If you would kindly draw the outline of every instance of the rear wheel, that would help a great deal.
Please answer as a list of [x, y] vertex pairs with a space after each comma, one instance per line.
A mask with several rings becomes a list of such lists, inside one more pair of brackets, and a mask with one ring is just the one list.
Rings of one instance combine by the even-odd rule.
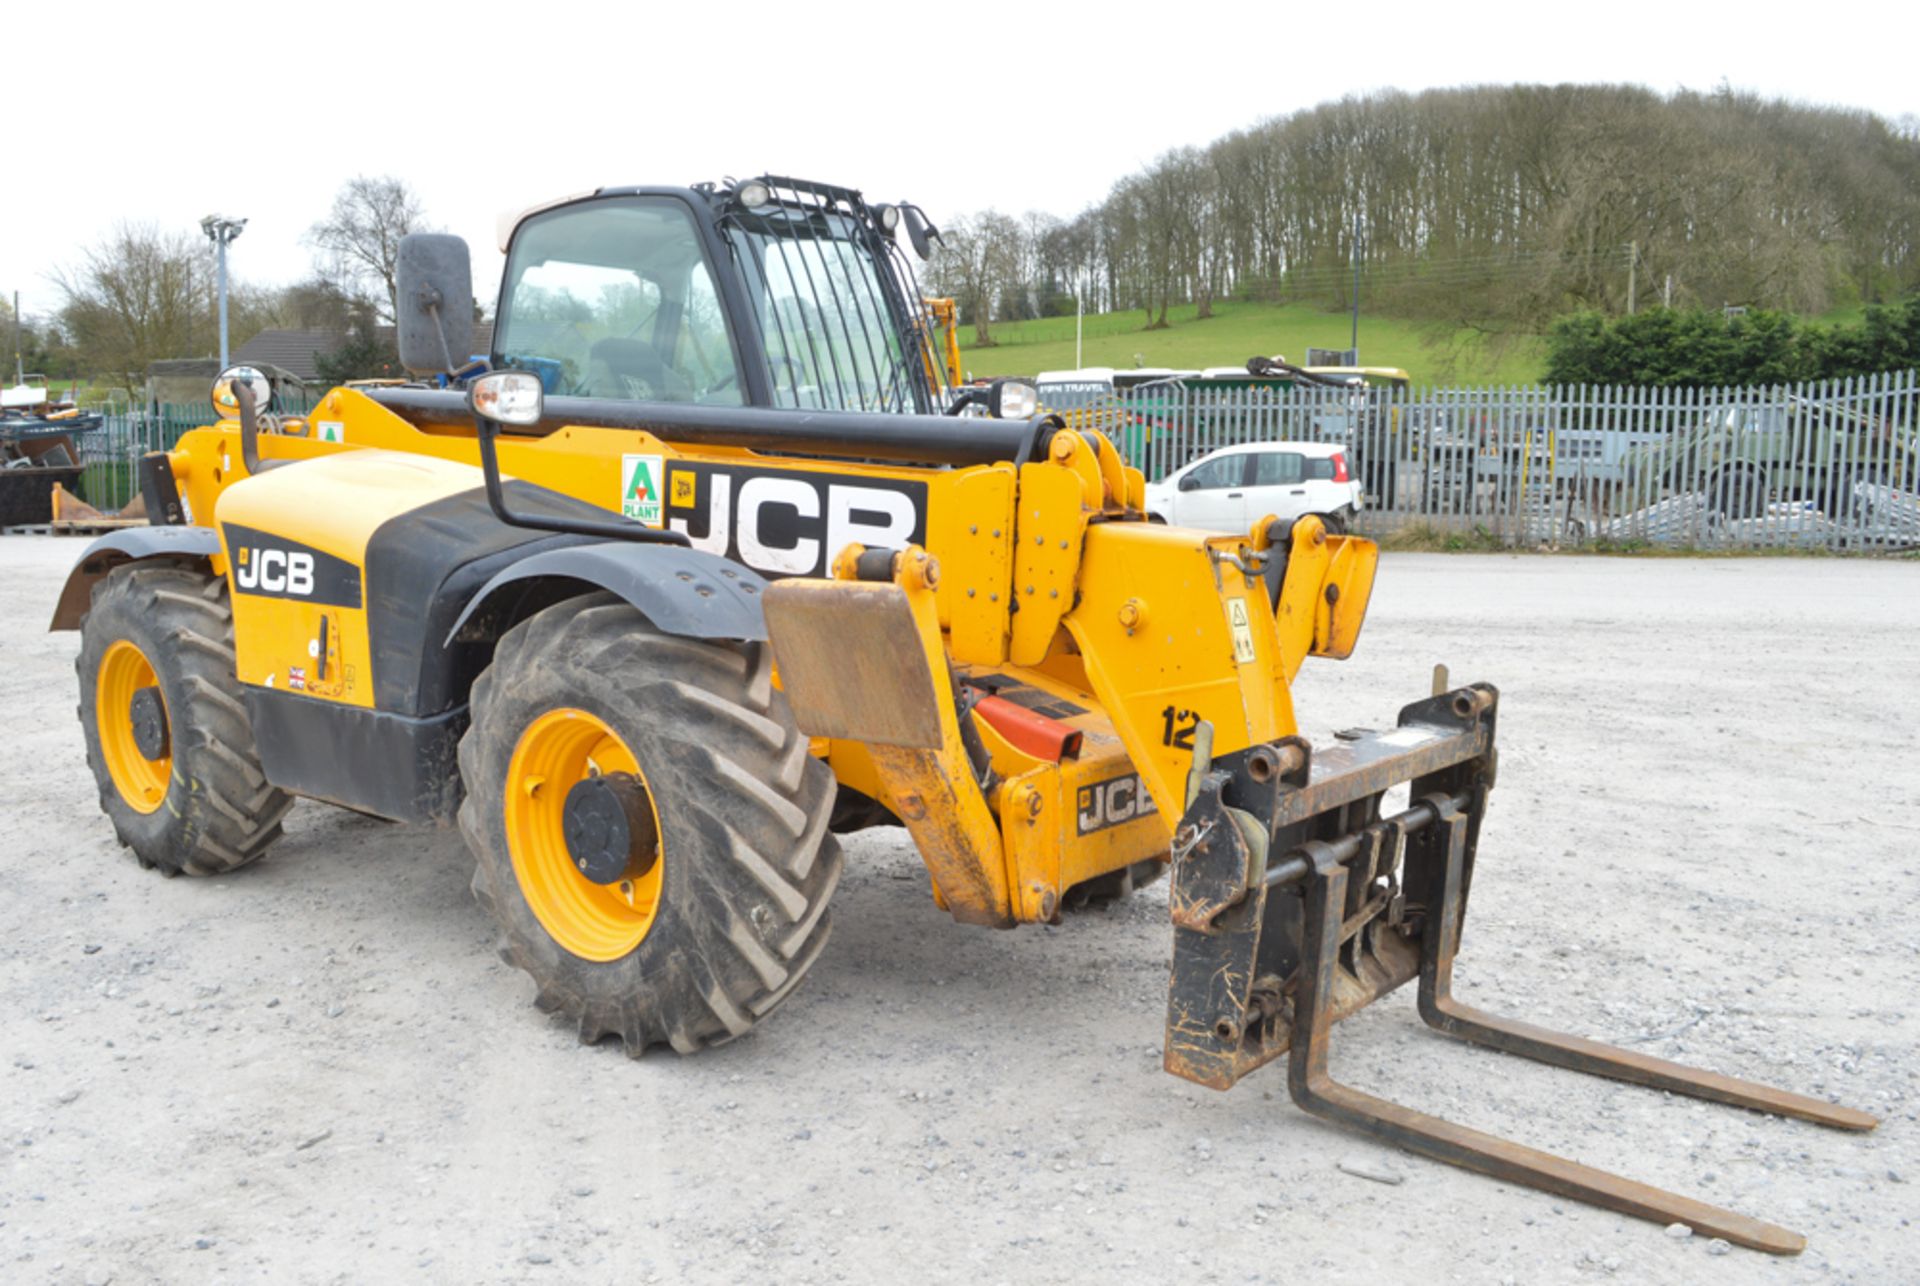
[[472, 889], [505, 933], [503, 956], [535, 979], [539, 1007], [566, 1015], [585, 1044], [616, 1034], [633, 1057], [660, 1042], [686, 1053], [742, 1035], [789, 996], [830, 936], [828, 904], [844, 862], [829, 829], [835, 794], [832, 772], [813, 756], [771, 680], [771, 650], [662, 635], [628, 604], [605, 594], [569, 600], [538, 613], [506, 634], [472, 693], [473, 721], [459, 748], [466, 793], [459, 824], [478, 862]]
[[231, 871], [257, 860], [281, 834], [281, 822], [294, 800], [268, 783], [259, 762], [250, 720], [236, 678], [231, 615], [224, 579], [176, 566], [130, 565], [117, 568], [95, 586], [76, 662], [81, 697], [78, 710], [103, 809], [143, 866], [174, 874], [208, 875]]

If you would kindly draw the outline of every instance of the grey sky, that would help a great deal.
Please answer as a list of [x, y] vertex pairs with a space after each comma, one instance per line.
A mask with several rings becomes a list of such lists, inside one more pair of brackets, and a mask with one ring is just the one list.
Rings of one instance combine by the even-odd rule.
[[783, 172], [859, 186], [875, 199], [916, 199], [936, 221], [985, 207], [1073, 214], [1160, 152], [1350, 93], [1476, 83], [1631, 81], [1663, 91], [1719, 85], [1902, 116], [1920, 111], [1910, 60], [1917, 23], [1903, 4], [1693, 6], [1688, 4], [1347, 6], [1316, 31], [1305, 7], [1271, 4], [1074, 5], [975, 3], [916, 6], [575, 3], [439, 6], [347, 0], [321, 8], [272, 4], [214, 11], [196, 5], [33, 1], [11, 17], [7, 81], [15, 126], [0, 243], [0, 290], [19, 290], [28, 314], [59, 306], [52, 274], [121, 219], [192, 229], [213, 210], [252, 220], [232, 251], [235, 274], [264, 283], [294, 280], [309, 267], [301, 236], [352, 173], [396, 173], [416, 186], [434, 220], [474, 245], [477, 291], [489, 295], [499, 273], [493, 233], [499, 212], [596, 186]]

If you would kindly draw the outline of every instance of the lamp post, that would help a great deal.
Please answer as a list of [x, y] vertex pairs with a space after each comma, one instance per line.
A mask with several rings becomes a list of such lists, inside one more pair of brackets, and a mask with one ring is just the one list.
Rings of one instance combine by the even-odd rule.
[[211, 213], [200, 221], [203, 231], [218, 248], [218, 293], [220, 366], [223, 371], [229, 365], [227, 250], [229, 243], [238, 237], [246, 225], [247, 219], [236, 219]]
[[1358, 350], [1358, 331], [1360, 308], [1361, 258], [1361, 237], [1362, 231], [1360, 215], [1357, 210], [1354, 216], [1352, 257], [1353, 258], [1352, 327], [1350, 341], [1352, 356], [1352, 362], [1356, 367], [1359, 363]]

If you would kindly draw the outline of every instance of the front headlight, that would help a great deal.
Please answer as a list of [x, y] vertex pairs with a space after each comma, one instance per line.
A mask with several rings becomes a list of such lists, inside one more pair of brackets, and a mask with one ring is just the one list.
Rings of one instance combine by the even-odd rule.
[[1037, 386], [1029, 382], [1015, 379], [1001, 379], [993, 383], [990, 394], [990, 406], [993, 417], [1003, 419], [1029, 419], [1037, 412], [1038, 406]]
[[518, 371], [496, 371], [481, 376], [473, 381], [468, 390], [468, 405], [475, 415], [498, 423], [524, 427], [537, 424], [543, 415], [543, 388], [539, 377], [531, 373]]

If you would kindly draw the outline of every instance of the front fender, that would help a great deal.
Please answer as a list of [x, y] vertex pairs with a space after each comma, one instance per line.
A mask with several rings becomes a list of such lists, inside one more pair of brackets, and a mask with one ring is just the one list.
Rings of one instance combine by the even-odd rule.
[[78, 628], [90, 605], [92, 587], [115, 567], [124, 563], [155, 559], [208, 566], [221, 549], [218, 533], [208, 526], [168, 526], [134, 527], [105, 534], [90, 543], [68, 575], [49, 626], [50, 633]]
[[761, 598], [768, 582], [756, 572], [712, 554], [682, 546], [610, 541], [545, 550], [523, 559], [494, 575], [470, 600], [446, 637], [448, 645], [460, 638], [470, 622], [496, 619], [494, 608], [509, 609], [540, 583], [569, 582], [612, 592], [639, 610], [661, 632], [693, 638], [765, 642], [767, 634]]

